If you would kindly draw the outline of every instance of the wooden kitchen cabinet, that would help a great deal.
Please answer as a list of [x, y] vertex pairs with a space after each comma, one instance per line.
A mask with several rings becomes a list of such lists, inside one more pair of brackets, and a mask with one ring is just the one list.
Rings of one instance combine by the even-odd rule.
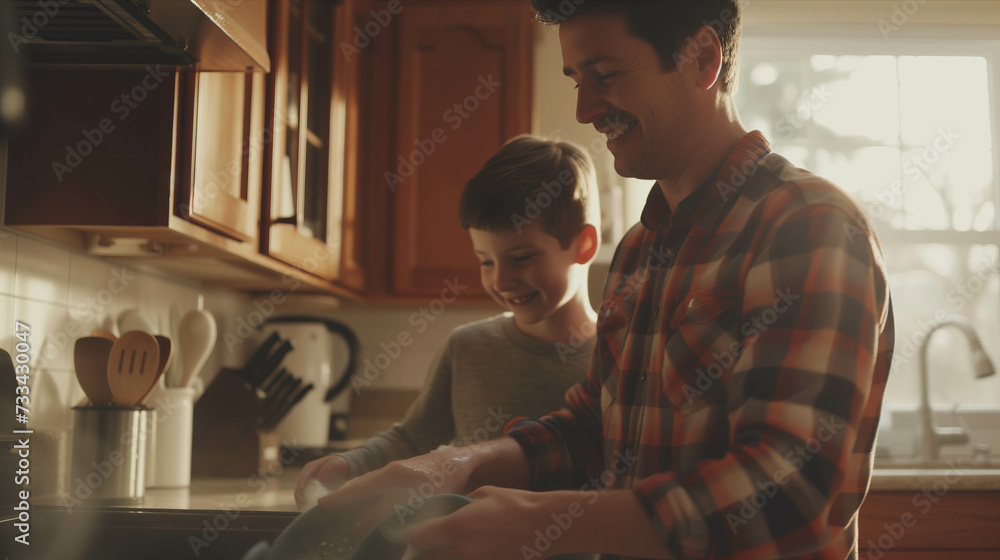
[[859, 539], [860, 557], [872, 560], [937, 560], [941, 558], [959, 558], [971, 560], [994, 560], [1000, 557], [1000, 491], [975, 491], [951, 490], [938, 497], [933, 491], [886, 492], [878, 491], [869, 493], [860, 511]]
[[[297, 290], [388, 302], [438, 297], [448, 281], [470, 286], [459, 302], [478, 304], [489, 300], [479, 283], [479, 268], [466, 232], [458, 225], [458, 200], [465, 183], [507, 139], [532, 130], [532, 13], [523, 0], [486, 0], [473, 3], [456, 0], [272, 0], [268, 19], [272, 73], [197, 73], [171, 69], [98, 70], [33, 68], [28, 71], [32, 105], [27, 132], [10, 141], [3, 224], [93, 254], [153, 266], [210, 284], [248, 291]], [[118, 100], [153, 79], [157, 87], [142, 87], [141, 100]]]
[[352, 215], [356, 207], [355, 89], [357, 65], [349, 64], [341, 54], [340, 45], [346, 41], [353, 23], [353, 1], [277, 0], [272, 5], [270, 42], [273, 70], [268, 79], [268, 121], [274, 133], [265, 167], [266, 183], [261, 231], [262, 252], [323, 278], [361, 287], [357, 274], [342, 272], [354, 261], [344, 258], [345, 249], [345, 229], [354, 225], [345, 223], [344, 214]]
[[103, 236], [107, 243], [136, 234], [151, 232], [142, 228], [168, 227], [172, 217], [181, 217], [252, 246], [256, 245], [257, 211], [247, 207], [260, 205], [260, 173], [251, 168], [259, 161], [246, 146], [260, 143], [264, 89], [261, 77], [242, 73], [188, 74], [151, 67], [146, 70], [87, 71], [76, 69], [30, 69], [27, 81], [30, 90], [29, 129], [10, 140], [7, 166], [5, 224], [12, 226], [73, 226]]
[[104, 70], [38, 67], [26, 69], [29, 103], [26, 130], [9, 140], [4, 188], [3, 225], [95, 255], [157, 267], [168, 272], [228, 288], [250, 291], [289, 287], [291, 277], [300, 291], [350, 294], [344, 289], [259, 253], [259, 229], [264, 131], [265, 75], [258, 73], [197, 73], [153, 66], [142, 69]]
[[261, 73], [197, 73], [151, 67], [143, 69], [93, 71], [73, 68], [30, 68], [26, 73], [31, 95], [27, 129], [9, 141], [4, 189], [3, 225], [95, 255], [151, 266], [217, 286], [248, 291], [282, 290], [356, 297], [358, 293], [260, 252], [260, 228], [263, 173], [269, 138], [265, 118], [267, 76]]
[[[379, 115], [372, 118], [389, 133], [385, 138], [372, 138], [367, 145], [376, 151], [385, 150], [385, 157], [372, 156], [366, 189], [373, 192], [373, 204], [387, 203], [386, 213], [391, 217], [391, 229], [386, 235], [388, 263], [384, 265], [387, 294], [397, 297], [438, 297], [447, 280], [470, 286], [461, 301], [488, 299], [479, 281], [479, 266], [468, 235], [458, 224], [458, 201], [465, 184], [508, 138], [532, 131], [532, 24], [532, 13], [524, 1], [416, 1], [404, 4], [391, 23], [392, 37], [378, 37], [358, 56], [371, 56], [374, 67], [388, 70], [374, 81], [372, 103], [382, 105], [392, 118]], [[372, 3], [374, 9], [386, 8], [386, 2]], [[358, 10], [373, 20], [369, 10]]]
[[529, 5], [519, 0], [485, 0], [472, 3], [460, 0], [354, 0], [351, 12], [353, 19], [335, 57], [348, 74], [345, 165], [347, 169], [343, 199], [340, 284], [360, 292], [365, 300], [390, 303], [421, 301], [440, 296], [447, 280], [468, 286], [459, 303], [481, 305], [491, 301], [479, 283], [479, 266], [467, 234], [458, 223], [458, 200], [466, 182], [508, 138], [532, 131], [533, 22]]
[[40, 69], [27, 71], [28, 105], [27, 128], [9, 141], [5, 195], [4, 224], [13, 227], [84, 226], [80, 231], [66, 234], [79, 236], [81, 245], [91, 228], [139, 228], [147, 226], [166, 226], [170, 215], [171, 182], [173, 175], [174, 124], [178, 103], [178, 75], [173, 72], [115, 71], [93, 72], [77, 69]]

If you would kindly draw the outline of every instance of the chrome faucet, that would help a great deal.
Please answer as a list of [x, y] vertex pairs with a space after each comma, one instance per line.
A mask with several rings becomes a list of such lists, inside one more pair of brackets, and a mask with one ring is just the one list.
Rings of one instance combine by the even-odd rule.
[[920, 417], [921, 421], [920, 458], [924, 460], [938, 460], [941, 445], [969, 443], [969, 434], [965, 428], [955, 427], [939, 427], [934, 424], [929, 399], [928, 350], [932, 335], [939, 329], [946, 326], [958, 327], [966, 336], [969, 342], [971, 357], [974, 365], [976, 378], [983, 378], [995, 374], [995, 367], [985, 352], [978, 336], [967, 319], [957, 315], [948, 315], [928, 332], [921, 349], [920, 375], [921, 387], [921, 396]]

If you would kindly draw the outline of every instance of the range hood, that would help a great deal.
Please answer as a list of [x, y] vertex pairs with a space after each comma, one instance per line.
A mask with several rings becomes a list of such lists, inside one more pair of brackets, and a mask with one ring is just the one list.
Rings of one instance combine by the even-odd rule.
[[271, 71], [267, 48], [267, 0], [13, 0], [13, 33], [5, 37], [26, 64], [103, 66], [108, 67], [137, 66], [156, 64], [172, 67], [190, 67], [203, 71]]

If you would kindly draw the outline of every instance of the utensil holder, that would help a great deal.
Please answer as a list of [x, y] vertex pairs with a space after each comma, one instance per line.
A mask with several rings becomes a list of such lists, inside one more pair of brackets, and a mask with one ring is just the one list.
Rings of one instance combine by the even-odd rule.
[[279, 473], [282, 468], [279, 459], [281, 448], [280, 436], [274, 430], [260, 430], [256, 424], [256, 419], [263, 406], [262, 402], [255, 389], [238, 377], [237, 370], [223, 368], [194, 405], [194, 425], [191, 472], [196, 476], [248, 477], [261, 472]]
[[143, 499], [145, 487], [145, 463], [147, 459], [147, 432], [151, 416], [156, 414], [155, 410], [144, 407], [127, 408], [83, 406], [73, 408], [74, 420], [71, 491], [74, 498], [85, 504], [94, 503], [130, 503]]
[[190, 485], [192, 458], [194, 394], [195, 390], [190, 387], [174, 387], [162, 388], [157, 386], [151, 394], [147, 402], [157, 410], [155, 441], [150, 447], [149, 459], [150, 467], [147, 471], [147, 487], [172, 488], [186, 487]]

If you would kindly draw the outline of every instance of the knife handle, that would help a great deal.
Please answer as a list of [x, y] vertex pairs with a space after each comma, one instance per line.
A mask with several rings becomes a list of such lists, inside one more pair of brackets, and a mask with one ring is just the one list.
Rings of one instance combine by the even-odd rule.
[[253, 376], [250, 381], [251, 385], [258, 386], [269, 377], [280, 364], [286, 355], [294, 348], [290, 340], [285, 340], [271, 356], [255, 371]]
[[239, 372], [239, 376], [249, 383], [253, 375], [254, 371], [258, 368], [258, 364], [267, 356], [271, 349], [280, 339], [278, 332], [273, 332], [261, 345], [257, 347], [244, 366]]

